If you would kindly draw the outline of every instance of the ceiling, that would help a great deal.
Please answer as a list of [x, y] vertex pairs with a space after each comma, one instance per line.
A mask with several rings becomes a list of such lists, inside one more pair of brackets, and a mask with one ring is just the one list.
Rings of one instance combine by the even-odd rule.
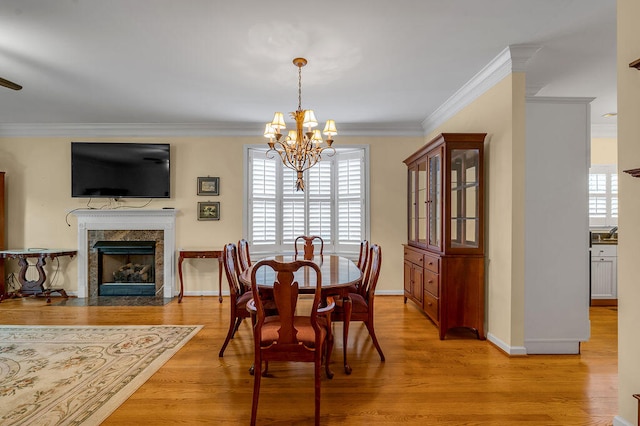
[[310, 61], [302, 70], [302, 107], [314, 109], [319, 121], [335, 118], [339, 129], [405, 128], [420, 133], [422, 122], [509, 45], [529, 44], [542, 47], [526, 65], [527, 89], [541, 96], [592, 97], [592, 124], [615, 125], [615, 118], [603, 119], [602, 114], [616, 111], [616, 0], [325, 0], [321, 2], [245, 0], [151, 0], [3, 0], [0, 9], [0, 76], [24, 86], [20, 92], [0, 87], [0, 130], [3, 125], [118, 124], [176, 124], [241, 129], [259, 134], [276, 111], [289, 112], [297, 109], [297, 69], [292, 63], [293, 57], [304, 56]]

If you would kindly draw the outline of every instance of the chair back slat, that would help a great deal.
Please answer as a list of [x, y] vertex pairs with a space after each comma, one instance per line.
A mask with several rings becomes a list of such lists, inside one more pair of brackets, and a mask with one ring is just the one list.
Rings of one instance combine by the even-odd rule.
[[367, 261], [369, 256], [369, 241], [367, 240], [362, 240], [360, 244], [360, 249], [359, 256], [357, 264], [358, 268], [360, 269], [362, 273], [366, 272]]
[[366, 273], [360, 287], [360, 294], [366, 299], [370, 301], [374, 296], [381, 268], [382, 257], [381, 248], [378, 244], [372, 244], [369, 251], [369, 259], [367, 263]]
[[248, 241], [245, 239], [240, 239], [238, 242], [238, 258], [239, 270], [241, 274], [250, 267], [252, 263], [250, 258], [249, 245]]
[[235, 243], [227, 243], [223, 249], [223, 264], [227, 280], [229, 284], [231, 297], [238, 297], [244, 293], [244, 286], [241, 286], [239, 282], [239, 275], [237, 255], [237, 249]]
[[297, 305], [298, 295], [298, 283], [294, 281], [294, 276], [292, 272], [288, 271], [279, 271], [275, 282], [274, 283], [273, 295], [281, 322], [281, 327], [279, 331], [279, 336], [278, 343], [283, 344], [297, 344], [296, 336], [297, 332], [293, 325]]

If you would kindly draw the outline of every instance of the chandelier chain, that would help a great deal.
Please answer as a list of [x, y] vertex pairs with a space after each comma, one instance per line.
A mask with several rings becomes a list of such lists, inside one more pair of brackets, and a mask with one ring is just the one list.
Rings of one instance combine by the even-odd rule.
[[303, 67], [299, 66], [298, 67], [298, 106], [298, 110], [301, 110], [301, 68]]

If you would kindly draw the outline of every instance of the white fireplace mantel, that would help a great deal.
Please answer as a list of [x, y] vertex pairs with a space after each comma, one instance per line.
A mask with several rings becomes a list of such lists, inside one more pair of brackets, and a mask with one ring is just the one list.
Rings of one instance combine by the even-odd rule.
[[175, 285], [175, 218], [178, 210], [172, 209], [163, 209], [159, 210], [149, 209], [79, 209], [72, 212], [78, 219], [78, 298], [88, 298], [88, 282], [89, 278], [88, 263], [89, 256], [88, 237], [88, 231], [95, 230], [164, 230], [164, 281], [163, 298], [172, 298], [176, 294]]

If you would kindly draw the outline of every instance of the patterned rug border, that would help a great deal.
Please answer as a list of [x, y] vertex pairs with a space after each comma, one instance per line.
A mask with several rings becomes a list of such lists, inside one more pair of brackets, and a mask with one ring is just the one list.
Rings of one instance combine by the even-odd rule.
[[[13, 328], [27, 335], [29, 330], [39, 332], [49, 329], [60, 331], [67, 329], [71, 332], [76, 330], [81, 331], [91, 329], [105, 331], [111, 330], [115, 332], [122, 330], [166, 329], [175, 328], [192, 330], [172, 346], [165, 349], [142, 369], [132, 380], [116, 391], [113, 395], [101, 402], [99, 407], [81, 422], [87, 424], [99, 424], [109, 416], [172, 357], [202, 329], [203, 325], [163, 325], [85, 325], [81, 326], [71, 325], [0, 325], [0, 333], [5, 333]], [[10, 344], [12, 340], [1, 340], [0, 346]], [[59, 424], [67, 424], [69, 419], [63, 419]]]

